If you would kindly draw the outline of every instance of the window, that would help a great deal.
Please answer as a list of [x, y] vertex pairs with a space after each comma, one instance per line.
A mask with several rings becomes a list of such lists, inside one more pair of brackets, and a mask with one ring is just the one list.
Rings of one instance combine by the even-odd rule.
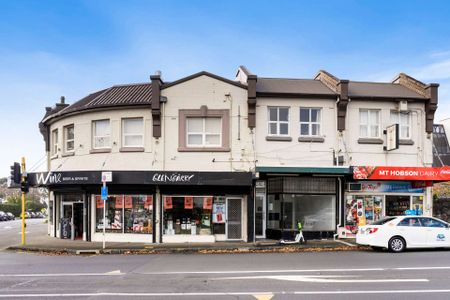
[[418, 218], [406, 218], [399, 222], [397, 226], [405, 226], [420, 227], [421, 225]]
[[102, 200], [100, 195], [95, 195], [96, 209], [96, 231], [100, 233], [103, 229], [103, 206], [106, 205], [106, 224], [105, 231], [112, 233], [140, 233], [151, 234], [153, 231], [152, 223], [153, 217], [153, 195], [109, 195], [107, 201]]
[[209, 117], [205, 118], [186, 118], [187, 138], [187, 146], [190, 147], [192, 146], [197, 147], [221, 147], [222, 135], [221, 131], [222, 127], [222, 118]]
[[300, 135], [303, 136], [320, 136], [321, 134], [321, 130], [320, 126], [321, 120], [321, 109], [319, 108], [300, 108]]
[[122, 119], [122, 147], [144, 147], [144, 129], [143, 118], [128, 118], [126, 119]]
[[268, 134], [272, 136], [289, 136], [289, 107], [268, 107]]
[[411, 130], [410, 126], [411, 122], [410, 120], [411, 118], [409, 113], [407, 113], [391, 111], [391, 122], [394, 124], [399, 124], [399, 138], [402, 139], [411, 139]]
[[420, 218], [424, 227], [429, 227], [444, 228], [448, 228], [448, 225], [445, 223], [435, 219], [429, 218]]
[[99, 120], [93, 121], [93, 148], [96, 149], [106, 148], [110, 148], [110, 121], [111, 120], [108, 119], [104, 120]]
[[56, 155], [58, 152], [58, 129], [54, 129], [52, 132], [52, 145], [51, 152], [52, 150], [52, 155]]
[[379, 138], [380, 136], [380, 111], [378, 110], [362, 109], [364, 110], [360, 110], [360, 137], [363, 138]]
[[67, 152], [73, 152], [74, 150], [74, 125], [69, 125], [64, 127], [64, 151]]

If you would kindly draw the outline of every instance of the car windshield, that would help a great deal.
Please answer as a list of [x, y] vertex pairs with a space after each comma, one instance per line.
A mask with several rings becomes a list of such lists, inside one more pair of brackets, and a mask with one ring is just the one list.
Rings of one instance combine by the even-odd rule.
[[394, 220], [396, 218], [394, 217], [387, 217], [382, 219], [381, 219], [372, 223], [371, 225], [383, 225], [390, 221]]

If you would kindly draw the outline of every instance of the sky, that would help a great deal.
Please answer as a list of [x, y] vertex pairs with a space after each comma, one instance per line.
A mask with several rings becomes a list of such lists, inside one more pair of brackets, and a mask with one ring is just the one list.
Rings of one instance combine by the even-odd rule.
[[249, 1], [135, 1], [131, 0], [65, 1], [5, 1], [0, 1], [0, 132], [2, 143], [0, 150], [0, 177], [9, 175], [11, 164], [24, 156], [27, 160], [28, 172], [45, 168], [45, 152], [43, 139], [38, 130], [38, 124], [44, 114], [46, 106], [52, 106], [64, 95], [67, 103], [72, 103], [93, 92], [116, 84], [148, 82], [150, 76], [160, 69], [164, 80], [172, 81], [199, 71], [207, 71], [232, 79], [239, 65], [244, 65], [253, 73], [263, 77], [311, 78], [322, 68], [340, 78], [362, 81], [391, 81], [399, 72], [404, 72], [426, 83], [439, 83], [439, 106], [435, 118], [436, 122], [450, 116], [450, 1]]

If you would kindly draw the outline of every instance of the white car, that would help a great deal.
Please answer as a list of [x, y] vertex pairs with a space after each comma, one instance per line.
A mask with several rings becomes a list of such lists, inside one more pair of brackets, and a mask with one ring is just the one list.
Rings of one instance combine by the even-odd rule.
[[444, 247], [450, 247], [450, 224], [439, 219], [431, 217], [413, 216], [399, 216], [397, 217], [386, 217], [369, 225], [359, 227], [356, 237], [356, 243], [362, 245], [366, 245], [370, 246], [375, 250], [386, 248], [393, 252], [400, 252], [408, 248], [421, 248]]

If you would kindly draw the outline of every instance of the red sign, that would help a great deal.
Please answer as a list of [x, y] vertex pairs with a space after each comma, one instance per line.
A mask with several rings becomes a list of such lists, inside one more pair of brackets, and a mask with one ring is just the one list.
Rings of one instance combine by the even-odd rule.
[[125, 196], [125, 208], [127, 209], [131, 209], [132, 207], [132, 196]]
[[450, 181], [450, 167], [441, 167], [437, 168], [429, 167], [409, 167], [371, 166], [359, 166], [353, 168], [353, 179], [378, 180], [402, 180], [413, 181], [417, 180], [424, 181]]
[[193, 209], [193, 197], [190, 197], [188, 196], [184, 198], [184, 208], [187, 209]]
[[115, 201], [115, 206], [116, 210], [118, 208], [123, 208], [123, 196], [116, 196]]
[[173, 207], [172, 201], [172, 197], [165, 197], [164, 200], [164, 208], [167, 209], [172, 209]]
[[103, 208], [104, 206], [104, 200], [102, 200], [100, 195], [96, 195], [95, 197], [96, 203], [96, 208]]
[[207, 210], [211, 210], [212, 209], [212, 205], [213, 199], [212, 197], [205, 197], [203, 203], [203, 209]]
[[144, 203], [144, 207], [145, 209], [149, 209], [152, 210], [153, 206], [153, 196], [147, 196], [145, 201]]

